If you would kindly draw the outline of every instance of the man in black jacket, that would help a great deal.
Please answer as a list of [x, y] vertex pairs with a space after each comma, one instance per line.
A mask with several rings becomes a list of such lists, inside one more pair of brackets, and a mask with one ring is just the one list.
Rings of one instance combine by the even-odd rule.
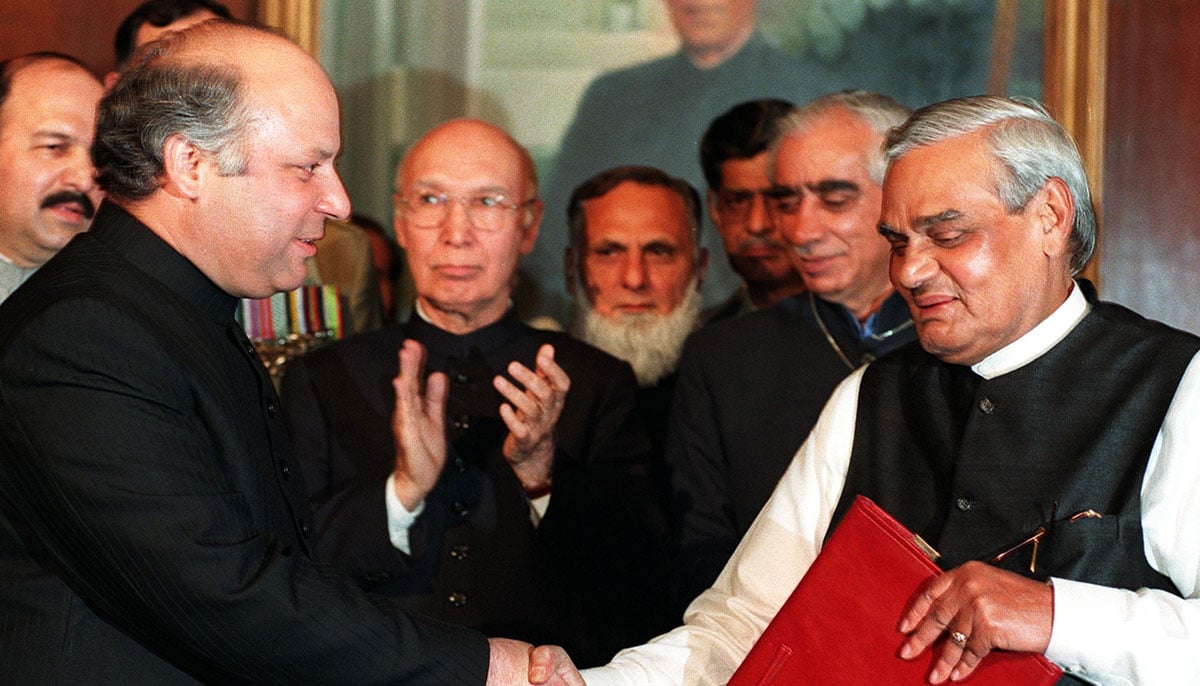
[[664, 525], [648, 481], [648, 447], [635, 414], [634, 378], [627, 364], [561, 333], [536, 330], [522, 324], [509, 298], [517, 260], [534, 244], [541, 212], [534, 167], [528, 153], [499, 128], [475, 119], [445, 122], [422, 137], [406, 155], [397, 174], [395, 229], [417, 289], [416, 311], [407, 323], [349, 339], [292, 361], [283, 384], [284, 408], [316, 518], [316, 557], [348, 572], [369, 590], [394, 596], [418, 612], [493, 634], [565, 645], [581, 664], [595, 664], [666, 627], [650, 621], [663, 597]]
[[93, 156], [107, 197], [90, 232], [76, 238], [0, 308], [0, 632], [0, 683], [483, 683], [524, 682], [530, 647], [412, 616], [316, 566], [310, 558], [312, 524], [272, 385], [233, 317], [237, 297], [261, 297], [299, 285], [325, 219], [348, 215], [350, 204], [332, 164], [341, 143], [335, 91], [317, 63], [288, 41], [264, 30], [224, 23], [209, 23], [169, 36], [140, 53], [101, 103]]

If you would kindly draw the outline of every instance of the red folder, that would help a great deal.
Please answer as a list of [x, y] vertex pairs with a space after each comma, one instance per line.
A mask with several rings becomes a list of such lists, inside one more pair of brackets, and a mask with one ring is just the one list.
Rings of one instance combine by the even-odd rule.
[[[897, 657], [906, 637], [895, 629], [915, 589], [928, 578], [941, 572], [907, 529], [870, 500], [859, 495], [810, 568], [730, 680], [729, 686], [794, 685], [926, 684], [935, 653], [929, 648], [911, 662]], [[989, 654], [965, 683], [976, 685], [1054, 684], [1063, 672], [1041, 655], [995, 651]]]

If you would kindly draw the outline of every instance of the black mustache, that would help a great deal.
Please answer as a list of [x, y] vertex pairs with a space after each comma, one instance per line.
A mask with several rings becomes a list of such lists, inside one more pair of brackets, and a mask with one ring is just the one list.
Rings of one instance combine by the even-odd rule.
[[41, 204], [41, 208], [47, 208], [56, 205], [70, 203], [74, 202], [79, 204], [83, 214], [86, 218], [91, 219], [95, 212], [95, 208], [92, 202], [88, 196], [83, 194], [71, 191], [60, 191], [52, 194], [43, 199]]

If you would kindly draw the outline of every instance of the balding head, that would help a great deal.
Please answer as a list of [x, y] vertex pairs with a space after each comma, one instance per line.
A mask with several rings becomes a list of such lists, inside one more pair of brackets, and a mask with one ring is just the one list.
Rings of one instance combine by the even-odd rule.
[[538, 183], [535, 164], [529, 152], [504, 130], [492, 124], [478, 119], [463, 118], [448, 121], [436, 126], [419, 139], [407, 152], [398, 168], [395, 181], [397, 190], [404, 188], [406, 176], [415, 164], [430, 157], [439, 159], [439, 166], [446, 167], [446, 173], [452, 173], [449, 167], [453, 164], [468, 164], [489, 162], [494, 165], [516, 164], [517, 175], [523, 182], [520, 194], [521, 200], [537, 198], [538, 192]]
[[396, 181], [395, 228], [398, 241], [404, 246], [422, 310], [445, 330], [463, 333], [497, 321], [505, 313], [519, 257], [532, 249], [543, 207], [536, 198], [537, 182], [533, 161], [527, 151], [500, 128], [477, 119], [456, 119], [435, 127], [411, 147], [399, 166]]
[[264, 100], [284, 98], [298, 86], [312, 86], [324, 96], [324, 103], [337, 101], [331, 85], [318, 64], [289, 40], [264, 28], [230, 22], [210, 21], [169, 35], [134, 52], [125, 71], [101, 103], [94, 156], [100, 182], [110, 196], [123, 202], [144, 199], [160, 187], [163, 168], [162, 145], [169, 136], [180, 133], [217, 159], [223, 173], [234, 175], [245, 169], [245, 153], [241, 144], [246, 128], [254, 122], [256, 110]]
[[231, 295], [260, 298], [301, 285], [306, 274], [305, 259], [314, 255], [326, 219], [347, 217], [351, 207], [332, 163], [340, 148], [340, 121], [336, 94], [320, 66], [300, 48], [266, 29], [213, 20], [167, 36], [140, 49], [101, 103], [94, 156], [102, 184], [115, 200], [196, 265], [211, 280]]

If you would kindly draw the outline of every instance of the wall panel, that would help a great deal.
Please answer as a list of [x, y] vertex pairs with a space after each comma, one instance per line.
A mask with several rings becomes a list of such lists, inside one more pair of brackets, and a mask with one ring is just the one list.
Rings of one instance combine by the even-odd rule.
[[[67, 53], [82, 59], [100, 76], [114, 68], [113, 37], [117, 27], [126, 15], [140, 4], [143, 0], [0, 0], [0, 55], [0, 59], [37, 50], [50, 50]], [[237, 18], [254, 18], [255, 0], [221, 0]]]
[[1100, 268], [1102, 296], [1181, 328], [1200, 333], [1200, 151], [1200, 21], [1200, 4], [1192, 0], [1113, 0], [1109, 2], [1105, 154], [1105, 196]]

